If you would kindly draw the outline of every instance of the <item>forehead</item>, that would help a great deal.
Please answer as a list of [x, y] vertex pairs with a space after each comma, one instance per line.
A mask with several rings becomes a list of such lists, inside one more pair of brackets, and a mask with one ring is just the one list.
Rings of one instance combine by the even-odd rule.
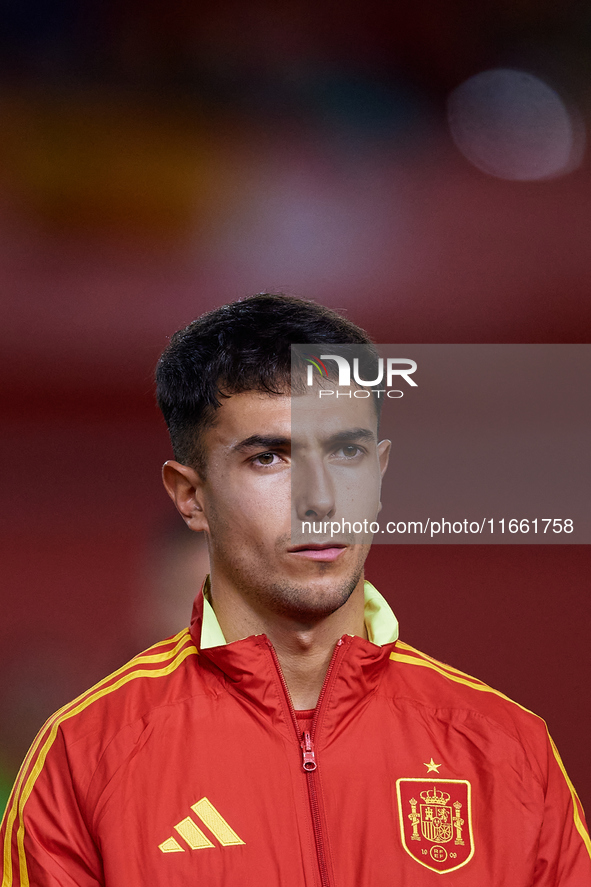
[[358, 428], [369, 429], [377, 435], [377, 417], [371, 398], [337, 398], [333, 395], [320, 398], [317, 388], [292, 398], [288, 395], [272, 395], [257, 391], [248, 391], [235, 394], [224, 400], [216, 413], [215, 422], [207, 431], [205, 435], [208, 448], [217, 446], [231, 447], [243, 440], [255, 435], [270, 437], [285, 437], [295, 444], [328, 438], [340, 432]]
[[345, 396], [337, 387], [321, 390], [315, 387], [304, 394], [291, 397], [291, 430], [292, 440], [295, 445], [313, 440], [321, 441], [329, 439], [339, 434], [359, 430], [370, 431], [377, 440], [377, 416], [372, 396], [355, 396], [355, 392], [362, 394], [366, 393], [351, 389]]

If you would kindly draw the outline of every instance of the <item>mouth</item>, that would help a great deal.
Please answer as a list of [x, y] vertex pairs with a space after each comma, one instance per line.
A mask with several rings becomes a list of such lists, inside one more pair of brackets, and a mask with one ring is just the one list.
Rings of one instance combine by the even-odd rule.
[[307, 543], [289, 548], [288, 553], [294, 555], [299, 558], [311, 560], [319, 562], [330, 562], [335, 561], [345, 550], [349, 546], [333, 541], [322, 543]]

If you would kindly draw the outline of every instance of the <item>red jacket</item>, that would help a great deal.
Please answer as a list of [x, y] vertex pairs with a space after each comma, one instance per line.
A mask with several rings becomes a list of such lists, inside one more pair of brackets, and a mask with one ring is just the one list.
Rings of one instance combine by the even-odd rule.
[[368, 583], [366, 590], [366, 620], [370, 641], [346, 635], [337, 643], [317, 709], [298, 724], [272, 647], [263, 634], [225, 645], [210, 605], [199, 595], [190, 629], [146, 651], [48, 720], [25, 760], [8, 805], [3, 826], [3, 887], [183, 887], [187, 885], [280, 887], [431, 887], [448, 884], [457, 887], [580, 887], [591, 884], [591, 847], [578, 801], [542, 720], [482, 683], [395, 640], [397, 623], [385, 602]]

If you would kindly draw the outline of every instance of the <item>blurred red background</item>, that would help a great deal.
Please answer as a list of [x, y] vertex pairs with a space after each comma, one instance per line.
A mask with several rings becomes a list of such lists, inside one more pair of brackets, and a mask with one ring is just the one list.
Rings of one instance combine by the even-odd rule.
[[[587, 342], [591, 328], [591, 168], [582, 148], [550, 175], [540, 175], [537, 154], [520, 177], [483, 171], [452, 137], [445, 107], [451, 91], [486, 69], [524, 70], [554, 90], [580, 147], [589, 113], [589, 12], [581, 4], [494, 0], [490, 4], [422, 0], [404, 8], [382, 3], [221, 3], [210, 6], [127, 1], [79, 4], [69, 0], [4, 2], [0, 70], [0, 283], [3, 296], [2, 351], [2, 604], [0, 626], [0, 770], [7, 785], [39, 726], [52, 711], [161, 635], [183, 626], [198, 582], [186, 570], [168, 620], [162, 599], [181, 548], [200, 571], [201, 556], [184, 535], [158, 477], [171, 448], [153, 397], [153, 366], [170, 333], [205, 310], [255, 291], [280, 290], [312, 298], [344, 311], [381, 342]], [[590, 548], [515, 546], [380, 546], [371, 553], [367, 574], [394, 605], [405, 640], [491, 684], [545, 717], [584, 803], [591, 804], [591, 781], [586, 750], [591, 729], [588, 585]], [[503, 158], [503, 139], [492, 146]]]

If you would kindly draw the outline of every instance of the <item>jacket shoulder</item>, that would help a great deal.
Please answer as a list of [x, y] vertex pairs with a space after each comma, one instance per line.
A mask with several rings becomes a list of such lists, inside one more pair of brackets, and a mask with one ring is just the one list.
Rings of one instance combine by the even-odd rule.
[[176, 635], [152, 646], [135, 657], [59, 710], [46, 722], [39, 735], [63, 734], [68, 744], [74, 743], [95, 733], [102, 744], [108, 743], [117, 732], [136, 721], [146, 717], [155, 709], [199, 691], [194, 682], [195, 669], [188, 670], [187, 666], [198, 653], [187, 628]]
[[394, 694], [413, 699], [416, 704], [439, 710], [455, 710], [468, 711], [477, 716], [481, 716], [496, 724], [498, 728], [522, 741], [526, 737], [538, 736], [545, 745], [547, 738], [547, 728], [542, 718], [509, 697], [476, 678], [430, 656], [399, 640], [390, 654], [390, 664], [394, 666], [395, 682]]

